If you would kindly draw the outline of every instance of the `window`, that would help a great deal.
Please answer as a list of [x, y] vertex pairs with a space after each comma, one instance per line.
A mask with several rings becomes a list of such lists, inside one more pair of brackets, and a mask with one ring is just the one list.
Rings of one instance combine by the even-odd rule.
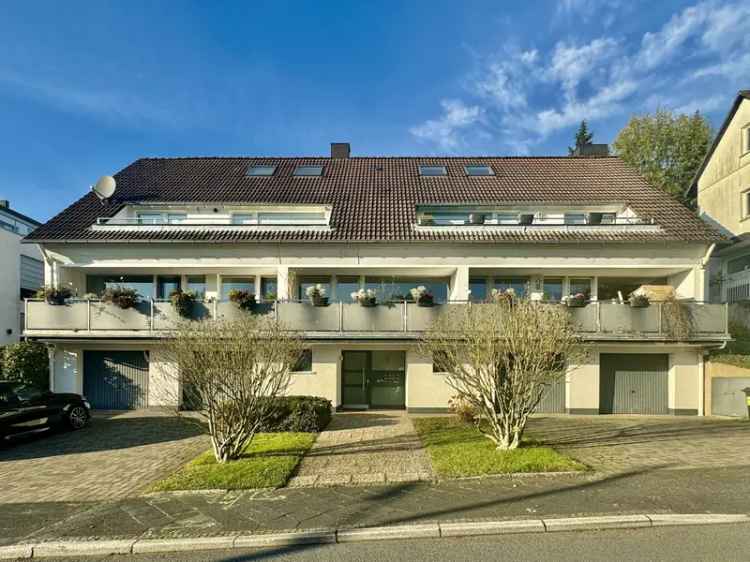
[[746, 126], [746, 127], [742, 129], [742, 153], [744, 154], [750, 152], [750, 126]]
[[256, 215], [251, 213], [234, 213], [231, 218], [232, 220], [232, 224], [257, 224]]
[[157, 276], [157, 299], [168, 299], [171, 293], [175, 290], [180, 288], [181, 281], [179, 276]]
[[101, 295], [106, 288], [117, 286], [134, 289], [141, 297], [148, 298], [153, 296], [153, 275], [87, 275], [86, 292]]
[[750, 190], [746, 190], [742, 195], [743, 218], [750, 218]]
[[43, 392], [42, 391], [34, 387], [25, 384], [21, 384], [14, 387], [13, 390], [18, 399], [23, 402], [28, 401], [35, 400], [43, 396]]
[[543, 289], [543, 300], [548, 301], [561, 301], [563, 294], [563, 278], [544, 278]]
[[166, 222], [169, 224], [178, 224], [184, 222], [187, 218], [187, 213], [167, 213], [166, 218]]
[[249, 165], [246, 171], [246, 176], [263, 176], [265, 177], [274, 175], [276, 169], [276, 165]]
[[297, 362], [292, 369], [293, 372], [312, 372], [312, 349], [306, 349], [302, 351]]
[[251, 278], [227, 277], [221, 280], [222, 287], [221, 296], [224, 301], [229, 300], [229, 293], [233, 290], [237, 290], [246, 291], [252, 294], [255, 294], [255, 280]]
[[351, 293], [358, 291], [360, 287], [359, 277], [355, 276], [338, 276], [336, 280], [336, 285], [335, 292], [333, 296], [333, 302], [352, 302]]
[[524, 278], [496, 278], [494, 281], [494, 288], [501, 292], [505, 292], [509, 289], [513, 290], [517, 297], [522, 298], [526, 296], [528, 289], [528, 279]]
[[138, 224], [159, 224], [163, 222], [162, 213], [156, 212], [141, 212], [137, 214], [137, 220]]
[[442, 279], [406, 278], [390, 277], [367, 277], [365, 280], [365, 289], [370, 289], [376, 292], [378, 302], [401, 301], [414, 301], [411, 293], [411, 289], [423, 285], [432, 296], [435, 303], [447, 302], [448, 292], [448, 280]]
[[445, 166], [435, 166], [419, 165], [419, 172], [421, 176], [430, 177], [447, 176], [447, 171]]
[[474, 302], [482, 302], [487, 300], [487, 279], [477, 279], [471, 278], [469, 281], [470, 296], [470, 300]]
[[187, 276], [187, 290], [191, 291], [195, 293], [197, 299], [201, 300], [205, 298], [205, 294], [207, 286], [206, 281], [206, 277], [202, 275], [198, 276]]
[[308, 297], [306, 291], [308, 288], [319, 284], [325, 289], [325, 296], [330, 296], [330, 277], [324, 276], [319, 277], [301, 277], [299, 282], [298, 299], [302, 301], [307, 301]]
[[727, 264], [727, 274], [733, 274], [742, 272], [746, 270], [750, 270], [750, 255], [746, 255], [748, 256], [744, 256], [730, 260]]
[[565, 225], [581, 225], [586, 224], [586, 215], [583, 213], [564, 213], [564, 221]]
[[263, 299], [271, 301], [276, 300], [278, 295], [277, 284], [277, 278], [273, 277], [263, 277], [261, 280], [261, 295]]
[[496, 214], [496, 223], [499, 225], [517, 225], [519, 222], [519, 214], [512, 212], [500, 212]]
[[623, 299], [627, 299], [630, 294], [642, 285], [668, 285], [667, 278], [613, 278], [599, 277], [598, 282], [598, 300], [602, 301], [614, 299], [619, 300], [621, 294]]
[[284, 225], [293, 224], [326, 224], [325, 212], [264, 212], [258, 214], [258, 224], [280, 224]]
[[591, 294], [592, 280], [589, 278], [571, 278], [569, 282], [570, 283], [569, 292], [570, 295], [582, 294], [585, 296], [586, 300], [590, 300]]
[[494, 172], [490, 166], [486, 165], [468, 165], [463, 167], [467, 176], [493, 176]]
[[300, 177], [313, 177], [322, 176], [323, 166], [317, 165], [300, 165], [295, 168], [293, 175]]
[[470, 213], [466, 211], [436, 211], [422, 216], [421, 223], [423, 225], [450, 226], [451, 225], [464, 225], [468, 223], [470, 218]]
[[433, 373], [442, 373], [450, 371], [450, 363], [447, 354], [443, 352], [438, 351], [433, 354]]

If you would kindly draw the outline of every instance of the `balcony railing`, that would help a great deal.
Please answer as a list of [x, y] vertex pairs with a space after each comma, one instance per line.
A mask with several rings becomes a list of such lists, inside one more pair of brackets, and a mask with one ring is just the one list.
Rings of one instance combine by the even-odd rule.
[[[307, 336], [329, 338], [342, 337], [377, 338], [416, 337], [427, 329], [436, 318], [452, 308], [483, 305], [467, 303], [437, 304], [431, 307], [421, 307], [413, 303], [401, 302], [364, 307], [354, 303], [333, 303], [328, 306], [317, 307], [305, 302], [272, 302], [256, 304], [251, 311], [241, 310], [233, 302], [195, 302], [191, 317], [196, 320], [210, 318], [236, 319], [246, 314], [271, 315], [290, 329], [302, 332]], [[173, 328], [180, 317], [170, 301], [144, 300], [134, 308], [124, 309], [97, 301], [72, 300], [62, 305], [51, 305], [42, 300], [28, 299], [25, 304], [25, 333], [30, 336], [58, 335], [92, 336], [125, 335], [130, 336], [161, 337]], [[571, 321], [585, 339], [675, 339], [670, 311], [664, 303], [654, 303], [644, 308], [609, 302], [593, 302], [581, 307], [568, 307]], [[729, 339], [727, 305], [683, 302], [684, 311], [690, 325], [688, 340], [720, 340]]]

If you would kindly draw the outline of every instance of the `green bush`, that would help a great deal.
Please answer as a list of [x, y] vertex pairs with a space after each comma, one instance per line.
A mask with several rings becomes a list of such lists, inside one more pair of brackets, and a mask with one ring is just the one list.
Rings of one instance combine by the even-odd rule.
[[323, 398], [311, 396], [285, 396], [272, 399], [271, 416], [264, 422], [260, 431], [265, 432], [321, 432], [331, 420], [332, 410], [332, 405], [330, 401]]
[[2, 377], [8, 380], [21, 381], [35, 386], [43, 390], [49, 390], [49, 359], [46, 347], [41, 343], [29, 341], [23, 341], [5, 346], [2, 350]]

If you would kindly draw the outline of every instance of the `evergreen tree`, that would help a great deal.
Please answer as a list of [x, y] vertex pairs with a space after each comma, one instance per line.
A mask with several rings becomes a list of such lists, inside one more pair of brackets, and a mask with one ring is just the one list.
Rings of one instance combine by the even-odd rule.
[[585, 145], [590, 143], [593, 139], [594, 133], [589, 131], [586, 120], [582, 120], [578, 130], [575, 136], [575, 147], [568, 147], [569, 153], [572, 155], [576, 150], [581, 148]]

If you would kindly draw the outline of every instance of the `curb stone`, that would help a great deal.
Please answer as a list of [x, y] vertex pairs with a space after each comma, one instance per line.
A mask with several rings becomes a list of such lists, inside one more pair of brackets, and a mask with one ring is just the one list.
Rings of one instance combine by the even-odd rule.
[[226, 535], [190, 538], [140, 539], [61, 540], [35, 543], [0, 546], [0, 560], [39, 558], [55, 556], [73, 556], [176, 552], [192, 550], [212, 550], [238, 548], [264, 548], [310, 544], [328, 544], [361, 541], [450, 537], [519, 533], [538, 533], [629, 528], [662, 527], [666, 526], [750, 523], [750, 516], [746, 514], [655, 514], [651, 515], [626, 515], [494, 521], [454, 521], [392, 526], [332, 529], [313, 529], [275, 533], [244, 534], [237, 532]]

